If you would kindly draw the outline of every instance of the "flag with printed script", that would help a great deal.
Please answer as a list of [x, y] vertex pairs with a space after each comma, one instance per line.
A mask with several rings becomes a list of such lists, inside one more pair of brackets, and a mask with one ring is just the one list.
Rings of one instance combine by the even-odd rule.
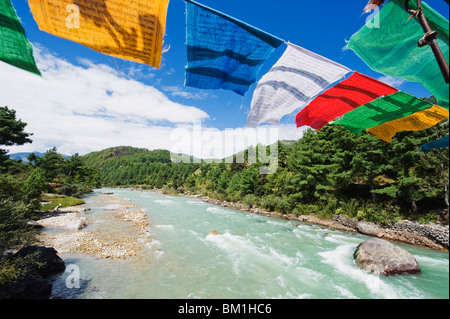
[[426, 144], [422, 146], [421, 145], [420, 151], [427, 153], [434, 149], [446, 148], [449, 147], [449, 137], [448, 135], [440, 139]]
[[18, 18], [10, 0], [0, 0], [0, 60], [14, 66], [39, 75], [41, 74], [37, 67], [33, 54], [33, 47], [26, 37], [25, 32]]
[[163, 38], [165, 30], [166, 17], [169, 0], [129, 0], [125, 1], [119, 0], [29, 0], [29, 4], [34, 17], [40, 29], [54, 35], [80, 43], [101, 53], [146, 64], [159, 68], [161, 61]]
[[[368, 23], [352, 36], [348, 43], [347, 47], [351, 49], [374, 70], [381, 73], [392, 77], [405, 79], [409, 81], [419, 82], [437, 98], [438, 104], [446, 108], [449, 108], [449, 85], [445, 81], [432, 50], [429, 46], [418, 47], [418, 42], [424, 35], [423, 29], [415, 17], [410, 19], [410, 14], [404, 8], [404, 0], [391, 0], [384, 5], [378, 14], [379, 22], [379, 28], [370, 23]], [[426, 16], [432, 29], [438, 32], [437, 41], [448, 63], [449, 60], [449, 21], [442, 16], [422, 1], [425, 16]]]
[[408, 116], [420, 111], [431, 108], [433, 105], [427, 102], [423, 101], [403, 92], [400, 91], [395, 93], [382, 97], [361, 106], [347, 113], [333, 123], [342, 125], [354, 133], [358, 134], [365, 130], [369, 129], [382, 124]]
[[449, 110], [436, 105], [433, 106], [433, 107], [393, 121], [387, 122], [381, 125], [374, 127], [366, 131], [387, 142], [391, 142], [395, 134], [400, 131], [419, 131], [424, 130], [436, 125], [449, 117]]
[[187, 60], [185, 85], [201, 89], [224, 89], [233, 91], [241, 95], [245, 95], [251, 85], [256, 82], [258, 72], [266, 60], [284, 41], [234, 18], [190, 0], [186, 0], [186, 14]]
[[321, 94], [317, 97], [300, 112], [296, 117], [297, 128], [306, 125], [318, 130], [322, 128], [331, 121], [358, 107], [374, 100], [382, 96], [388, 95], [397, 92], [397, 89], [370, 77], [356, 72], [354, 72], [351, 76]]
[[250, 112], [248, 116], [248, 127], [255, 127], [261, 123], [267, 123], [278, 124], [280, 120], [283, 116], [291, 113], [298, 108], [302, 108], [306, 105], [316, 96], [349, 73], [351, 70], [335, 62], [293, 44], [289, 43], [287, 48], [282, 56], [266, 75], [264, 75], [258, 83], [253, 96]]

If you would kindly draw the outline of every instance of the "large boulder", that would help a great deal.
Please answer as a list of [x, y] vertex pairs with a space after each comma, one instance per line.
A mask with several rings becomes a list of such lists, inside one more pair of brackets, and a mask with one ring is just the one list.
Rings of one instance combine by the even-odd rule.
[[19, 278], [13, 283], [6, 287], [0, 291], [0, 297], [6, 299], [49, 299], [51, 295], [53, 286], [47, 280], [35, 277], [31, 275], [26, 275]]
[[384, 276], [387, 276], [399, 274], [415, 274], [421, 271], [419, 265], [412, 254], [405, 250], [385, 240], [377, 238], [373, 238], [364, 242], [357, 247], [354, 255], [356, 263], [360, 268], [370, 272]]
[[52, 284], [47, 281], [45, 277], [61, 272], [65, 270], [65, 263], [57, 254], [56, 250], [54, 248], [50, 248], [38, 246], [30, 246], [21, 249], [11, 257], [22, 259], [31, 256], [33, 262], [29, 261], [29, 269], [12, 283], [5, 287], [0, 292], [0, 297], [8, 299], [46, 299], [50, 298], [52, 290]]
[[36, 259], [38, 267], [32, 270], [38, 275], [43, 278], [47, 277], [54, 274], [61, 272], [65, 270], [65, 264], [63, 260], [57, 255], [57, 251], [51, 247], [33, 246], [29, 246], [21, 249], [14, 255], [17, 257], [25, 257], [31, 255], [36, 254]]
[[381, 231], [381, 229], [376, 225], [375, 224], [361, 221], [356, 224], [356, 229], [357, 229], [359, 233], [364, 234], [369, 236], [378, 237]]

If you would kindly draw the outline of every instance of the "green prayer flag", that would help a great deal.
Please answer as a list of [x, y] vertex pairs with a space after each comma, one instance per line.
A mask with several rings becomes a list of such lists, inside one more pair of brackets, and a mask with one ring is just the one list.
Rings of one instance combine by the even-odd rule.
[[345, 126], [349, 130], [356, 134], [360, 133], [365, 129], [369, 129], [387, 122], [402, 118], [423, 110], [432, 107], [432, 104], [423, 101], [403, 92], [400, 91], [395, 93], [382, 97], [361, 106], [347, 113], [333, 123]]
[[[351, 49], [374, 70], [381, 73], [392, 77], [405, 79], [409, 81], [419, 82], [437, 98], [440, 106], [449, 109], [449, 85], [446, 83], [430, 46], [418, 47], [418, 41], [424, 36], [424, 32], [416, 17], [410, 18], [410, 14], [404, 8], [404, 0], [390, 0], [380, 11], [375, 19], [380, 24], [368, 23], [352, 36], [348, 43], [347, 47]], [[449, 22], [442, 16], [422, 1], [424, 12], [432, 29], [439, 32], [437, 41], [447, 61], [449, 60]]]
[[39, 75], [41, 74], [37, 67], [33, 54], [33, 49], [31, 44], [27, 39], [23, 28], [18, 18], [10, 0], [0, 0], [0, 60], [17, 67]]

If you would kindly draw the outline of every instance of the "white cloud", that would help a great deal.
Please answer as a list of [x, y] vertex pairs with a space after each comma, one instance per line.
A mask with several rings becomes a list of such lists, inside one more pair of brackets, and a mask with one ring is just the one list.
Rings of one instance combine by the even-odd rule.
[[161, 133], [167, 135], [172, 126], [209, 118], [207, 113], [198, 108], [171, 102], [165, 94], [153, 87], [121, 75], [114, 69], [105, 65], [97, 65], [86, 59], [77, 60], [83, 66], [77, 66], [55, 56], [38, 46], [35, 50], [35, 56], [39, 68], [43, 74], [43, 78], [1, 62], [0, 71], [3, 80], [0, 89], [1, 105], [5, 105], [17, 111], [17, 116], [27, 123], [26, 131], [35, 133], [32, 139], [35, 143], [19, 148], [40, 151], [56, 146], [62, 152], [71, 154], [75, 152], [84, 153], [108, 146], [123, 145], [138, 145], [149, 148], [164, 147], [164, 141], [160, 140]]
[[[254, 144], [254, 137], [257, 136], [257, 143], [268, 145], [279, 139], [298, 139], [302, 134], [302, 130], [297, 130], [294, 125], [262, 126], [256, 129], [240, 128], [220, 131], [214, 128], [202, 126], [199, 133], [193, 123], [199, 123], [210, 116], [201, 109], [172, 102], [165, 94], [153, 87], [119, 74], [116, 69], [84, 59], [78, 59], [79, 66], [70, 63], [38, 47], [35, 51], [35, 56], [43, 78], [1, 62], [0, 66], [3, 82], [0, 88], [0, 104], [16, 110], [17, 117], [28, 124], [25, 130], [33, 133], [32, 144], [9, 147], [9, 153], [35, 151], [43, 152], [55, 146], [59, 152], [70, 155], [76, 153], [82, 155], [110, 147], [124, 145], [151, 149], [164, 149], [173, 150], [180, 145], [180, 138], [175, 135], [182, 129], [194, 141], [187, 154], [205, 158], [220, 158], [240, 151]], [[224, 137], [229, 132], [236, 142], [221, 144]], [[177, 88], [165, 88], [170, 93], [181, 93]]]
[[193, 92], [188, 92], [184, 90], [178, 86], [165, 86], [161, 88], [166, 92], [175, 97], [180, 97], [186, 99], [192, 99], [205, 100], [209, 98], [215, 98], [218, 96], [209, 93], [202, 90], [197, 91], [199, 92], [191, 93]]
[[406, 80], [398, 78], [394, 78], [389, 76], [382, 76], [377, 79], [380, 81], [396, 88], [399, 89], [403, 84], [407, 82]]

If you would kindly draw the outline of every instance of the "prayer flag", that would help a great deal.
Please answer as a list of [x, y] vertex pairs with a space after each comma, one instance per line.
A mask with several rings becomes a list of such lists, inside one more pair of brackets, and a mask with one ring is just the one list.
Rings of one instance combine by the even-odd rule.
[[33, 54], [33, 47], [26, 37], [25, 32], [18, 18], [10, 0], [0, 0], [0, 60], [14, 66], [39, 75], [41, 74], [37, 67]]
[[390, 95], [382, 97], [361, 106], [347, 113], [333, 123], [345, 126], [349, 130], [356, 134], [360, 133], [365, 129], [369, 129], [387, 122], [402, 118], [423, 110], [430, 108], [432, 104], [423, 101], [403, 92], [399, 91]]
[[349, 78], [344, 80], [326, 91], [317, 97], [299, 113], [297, 114], [296, 119], [297, 127], [307, 125], [318, 130], [322, 129], [329, 122], [362, 105], [372, 101], [382, 96], [388, 95], [397, 92], [397, 89], [379, 81], [357, 72], [354, 72]]
[[29, 4], [34, 17], [40, 29], [54, 35], [80, 43], [99, 52], [113, 56], [146, 64], [159, 68], [161, 60], [163, 38], [165, 30], [166, 17], [169, 0], [129, 0], [125, 1], [117, 0], [29, 0]]
[[448, 118], [449, 116], [449, 110], [436, 105], [431, 108], [426, 110], [420, 111], [411, 115], [392, 121], [383, 124], [372, 128], [368, 130], [368, 132], [387, 142], [391, 142], [393, 137], [397, 132], [402, 131], [419, 131], [424, 130], [431, 127]]
[[427, 153], [434, 149], [438, 149], [442, 148], [449, 147], [449, 137], [447, 134], [447, 136], [438, 140], [428, 143], [424, 145], [420, 148], [420, 151]]
[[284, 115], [289, 114], [298, 108], [302, 108], [316, 96], [336, 82], [344, 77], [348, 73], [352, 71], [348, 68], [298, 46], [289, 43], [287, 48], [282, 56], [266, 75], [265, 74], [257, 84], [251, 104], [251, 109], [248, 118], [248, 127], [255, 127], [263, 122], [277, 124]]
[[251, 85], [256, 82], [258, 73], [263, 64], [273, 51], [281, 45], [284, 41], [234, 18], [190, 0], [186, 0], [187, 47], [186, 86], [204, 89], [221, 89], [231, 90], [241, 95], [245, 95]]
[[[429, 46], [418, 47], [418, 42], [424, 35], [423, 29], [415, 17], [410, 18], [410, 14], [404, 8], [404, 0], [390, 0], [379, 12], [379, 27], [375, 27], [371, 22], [367, 24], [351, 37], [347, 47], [351, 49], [374, 70], [381, 73], [392, 77], [405, 79], [409, 81], [419, 82], [437, 98], [438, 104], [448, 109], [449, 105], [449, 85], [445, 81], [432, 50]], [[435, 11], [422, 1], [424, 12], [432, 29], [438, 32], [437, 41], [447, 61], [449, 61], [449, 21]]]

